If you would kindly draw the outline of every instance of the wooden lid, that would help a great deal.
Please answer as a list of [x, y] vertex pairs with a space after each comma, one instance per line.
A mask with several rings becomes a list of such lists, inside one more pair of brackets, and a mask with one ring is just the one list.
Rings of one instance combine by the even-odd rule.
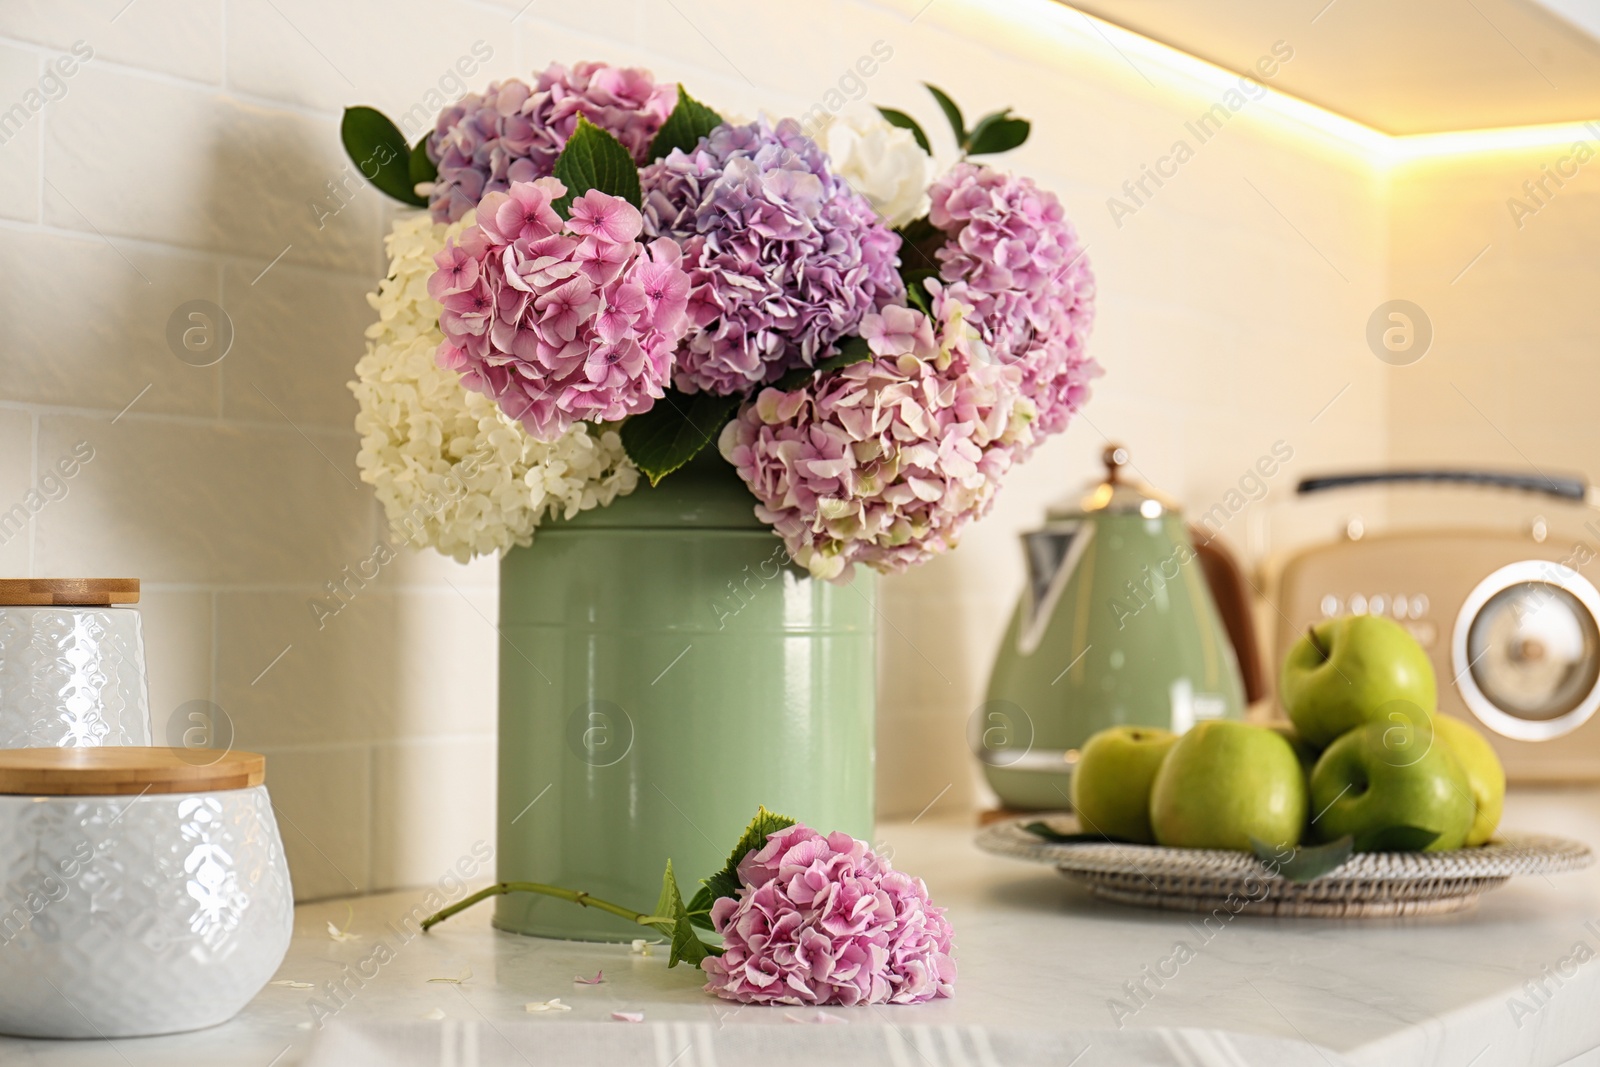
[[138, 603], [141, 582], [136, 578], [60, 579], [0, 579], [0, 606], [101, 606]]
[[265, 757], [250, 752], [156, 747], [101, 747], [97, 748], [40, 748], [0, 750], [0, 794], [40, 796], [106, 796], [203, 792], [235, 790], [261, 785], [265, 776]]

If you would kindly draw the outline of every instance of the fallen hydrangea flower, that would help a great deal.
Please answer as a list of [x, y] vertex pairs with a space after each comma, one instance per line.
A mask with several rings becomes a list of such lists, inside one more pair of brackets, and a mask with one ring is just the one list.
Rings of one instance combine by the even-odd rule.
[[[669, 969], [681, 962], [699, 966], [708, 978], [705, 990], [735, 1002], [803, 1006], [916, 1003], [952, 995], [957, 970], [952, 954], [952, 930], [943, 908], [933, 906], [923, 881], [894, 870], [887, 857], [874, 853], [867, 843], [840, 831], [826, 836], [762, 807], [747, 828], [722, 869], [703, 880], [701, 890], [685, 905], [669, 859], [663, 878], [662, 893], [651, 913], [639, 912], [574, 889], [533, 882], [503, 882], [479, 891], [423, 920], [423, 931], [488, 898], [514, 892], [537, 893], [603, 911], [670, 937]], [[703, 942], [696, 926], [712, 928], [725, 939], [721, 947]], [[642, 1021], [642, 1013], [614, 1012], [615, 1020]], [[649, 955], [649, 942], [636, 938], [631, 951]], [[553, 1000], [544, 1007], [529, 1005], [528, 1010], [569, 1010]]]
[[799, 823], [769, 836], [763, 848], [747, 855], [737, 868], [741, 887], [737, 899], [725, 896], [712, 904], [711, 923], [725, 939], [723, 954], [702, 960], [709, 992], [740, 1002], [796, 1005], [914, 1003], [951, 995], [957, 971], [951, 953], [952, 931], [943, 909], [932, 905], [924, 882], [896, 871], [863, 842], [841, 832], [824, 836]]

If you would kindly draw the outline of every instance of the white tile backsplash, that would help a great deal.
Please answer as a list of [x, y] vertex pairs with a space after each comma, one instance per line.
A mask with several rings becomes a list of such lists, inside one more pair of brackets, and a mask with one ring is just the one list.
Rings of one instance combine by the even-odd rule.
[[38, 511], [55, 503], [36, 491], [33, 475], [33, 449], [34, 419], [28, 412], [15, 410], [0, 410], [0, 503], [0, 573], [15, 576], [28, 574], [33, 525]]
[[346, 385], [354, 376], [354, 364], [364, 351], [363, 332], [376, 316], [364, 297], [374, 286], [369, 278], [282, 262], [261, 277], [258, 265], [231, 263], [224, 272], [222, 304], [233, 324], [236, 342], [218, 369], [222, 380], [222, 411], [225, 417], [273, 421], [292, 420], [296, 425], [335, 428], [342, 432], [352, 425], [358, 405]]
[[511, 20], [518, 8], [503, 11], [461, 0], [395, 0], [382, 6], [382, 17], [389, 28], [429, 26], [429, 32], [389, 32], [375, 48], [372, 4], [325, 4], [315, 0], [232, 0], [229, 7], [227, 50], [230, 87], [243, 93], [337, 114], [353, 104], [373, 105], [392, 117], [414, 143], [418, 131], [401, 120], [434, 92], [449, 101], [492, 80], [515, 74]]
[[[146, 672], [152, 721], [152, 743], [158, 745], [184, 745], [188, 747], [215, 747], [226, 744], [231, 732], [214, 712], [213, 674], [214, 594], [199, 590], [143, 586], [138, 606], [146, 645]], [[198, 727], [200, 732], [185, 734]]]
[[34, 568], [45, 575], [98, 574], [133, 575], [152, 582], [254, 585], [291, 582], [315, 583], [371, 553], [374, 539], [370, 493], [356, 478], [351, 435], [314, 430], [302, 432], [281, 419], [277, 425], [148, 419], [126, 415], [113, 424], [110, 413], [103, 417], [41, 415], [38, 453], [44, 463], [86, 444], [94, 453], [72, 481], [70, 493], [38, 515]]
[[42, 113], [52, 107], [40, 88], [42, 58], [32, 51], [0, 44], [0, 218], [35, 221], [39, 213]]
[[[1418, 304], [1434, 326], [1433, 346], [1419, 362], [1395, 369], [1390, 393], [1392, 452], [1396, 462], [1431, 466], [1447, 455], [1454, 464], [1534, 472], [1600, 474], [1600, 431], [1592, 414], [1600, 370], [1594, 349], [1600, 314], [1595, 294], [1600, 278], [1592, 252], [1600, 220], [1600, 190], [1591, 160], [1558, 188], [1549, 184], [1536, 205], [1522, 187], [1571, 152], [1567, 145], [1550, 145], [1472, 158], [1416, 162], [1399, 171], [1391, 216], [1393, 292]], [[1476, 526], [1545, 513], [1553, 530], [1580, 527], [1594, 512], [1528, 496], [1482, 493], [1449, 502], [1451, 513]], [[1409, 522], [1436, 522], [1436, 504], [1415, 494], [1402, 503], [1401, 514]], [[1538, 211], [1513, 215], [1514, 200]]]
[[[0, 370], [6, 400], [108, 409], [113, 416], [149, 386], [138, 402], [137, 411], [209, 416], [217, 414], [221, 374], [219, 368], [199, 368], [179, 360], [168, 341], [169, 324], [176, 315], [185, 330], [196, 325], [177, 310], [193, 300], [220, 300], [220, 268], [208, 257], [152, 245], [126, 249], [140, 264], [136, 271], [115, 247], [93, 233], [65, 235], [55, 231], [8, 232], [0, 242], [0, 273], [8, 289], [0, 300], [19, 311], [6, 317], [4, 343], [0, 345]], [[94, 293], [94, 313], [85, 314], [83, 294]]]
[[[462, 858], [473, 856], [473, 846], [482, 842], [493, 848], [496, 799], [494, 772], [495, 746], [493, 733], [476, 736], [418, 739], [379, 744], [374, 748], [372, 805], [374, 834], [371, 877], [378, 885], [432, 885], [450, 874]], [[427, 781], [449, 782], [449, 788], [437, 791], [421, 791], [416, 784]]]
[[372, 748], [367, 745], [330, 745], [282, 749], [263, 748], [267, 763], [267, 783], [282, 834], [297, 901], [361, 893], [376, 888], [371, 875], [373, 848]]
[[[50, 108], [45, 134], [44, 221], [53, 226], [116, 238], [130, 237], [239, 257], [246, 267], [264, 272], [280, 255], [288, 262], [330, 266], [358, 272], [375, 270], [379, 261], [379, 195], [368, 189], [331, 218], [321, 219], [314, 205], [328, 194], [324, 183], [341, 178], [347, 170], [335, 117], [317, 117], [240, 102], [224, 94], [90, 64], [75, 77], [73, 91]], [[124, 242], [122, 250], [140, 270], [146, 268], [138, 249]]]
[[10, 0], [0, 12], [0, 35], [35, 43], [55, 53], [70, 52], [76, 45], [80, 52], [87, 46], [95, 61], [122, 64], [216, 85], [222, 78], [222, 52], [223, 0]]
[[[374, 663], [391, 664], [398, 620], [391, 601], [375, 591], [350, 584], [349, 603], [334, 615], [319, 616], [312, 605], [332, 599], [315, 585], [294, 591], [217, 592], [216, 700], [234, 720], [239, 745], [250, 749], [339, 742], [365, 742], [389, 736], [396, 683], [393, 669], [372, 670]], [[329, 569], [329, 580], [340, 576], [340, 569]]]

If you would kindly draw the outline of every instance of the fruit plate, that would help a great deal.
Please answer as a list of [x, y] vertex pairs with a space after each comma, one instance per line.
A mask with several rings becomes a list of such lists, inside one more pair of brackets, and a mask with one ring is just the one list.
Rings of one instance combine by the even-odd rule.
[[1377, 917], [1445, 913], [1474, 907], [1481, 892], [1501, 886], [1513, 875], [1562, 873], [1587, 867], [1595, 860], [1589, 846], [1566, 838], [1506, 831], [1482, 847], [1433, 853], [1379, 852], [1356, 854], [1336, 870], [1304, 884], [1287, 881], [1249, 853], [1102, 842], [1048, 843], [1022, 827], [1041, 821], [1062, 834], [1080, 831], [1071, 814], [1036, 814], [992, 824], [978, 833], [976, 845], [994, 854], [1052, 864], [1065, 876], [1084, 885], [1093, 895], [1117, 903], [1192, 912], [1217, 912], [1316, 917]]

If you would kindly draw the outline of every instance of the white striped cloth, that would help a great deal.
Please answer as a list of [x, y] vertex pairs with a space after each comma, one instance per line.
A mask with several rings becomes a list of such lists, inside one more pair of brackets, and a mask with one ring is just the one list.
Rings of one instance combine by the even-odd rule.
[[697, 1022], [598, 1023], [442, 1021], [334, 1022], [318, 1036], [303, 1067], [685, 1067], [909, 1067], [1337, 1067], [1348, 1062], [1331, 1051], [1305, 1042], [1197, 1029], [1152, 1028], [1117, 1031], [1057, 1031], [960, 1025], [717, 1025]]

